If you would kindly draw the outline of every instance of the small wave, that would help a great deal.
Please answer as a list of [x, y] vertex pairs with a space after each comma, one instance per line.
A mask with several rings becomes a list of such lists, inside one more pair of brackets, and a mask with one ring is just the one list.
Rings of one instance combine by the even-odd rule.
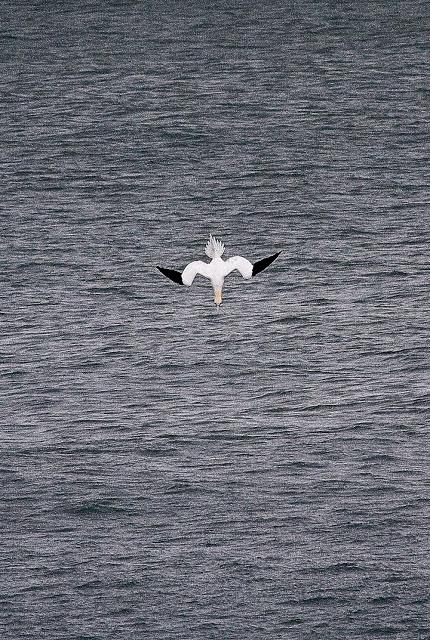
[[380, 637], [398, 635], [402, 630], [401, 628], [397, 627], [382, 626], [374, 627], [365, 630], [365, 636], [373, 636]]
[[133, 512], [127, 507], [118, 505], [109, 500], [101, 499], [103, 500], [85, 501], [76, 505], [72, 505], [64, 509], [65, 512], [72, 515], [89, 517], [96, 516], [106, 516], [118, 514], [125, 514]]
[[342, 562], [320, 567], [314, 567], [305, 569], [302, 573], [313, 575], [313, 574], [330, 575], [337, 575], [347, 573], [355, 573], [364, 571], [363, 567], [361, 567], [355, 563], [351, 562]]

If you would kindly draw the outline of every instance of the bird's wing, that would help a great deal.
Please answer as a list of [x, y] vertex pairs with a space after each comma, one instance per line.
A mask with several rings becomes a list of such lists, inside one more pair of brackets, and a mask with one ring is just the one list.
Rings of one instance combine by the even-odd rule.
[[180, 285], [183, 285], [182, 276], [180, 272], [175, 270], [165, 268], [157, 266], [157, 268], [161, 273], [174, 282]]
[[161, 273], [174, 282], [181, 285], [191, 286], [196, 275], [198, 274], [211, 279], [210, 269], [208, 264], [201, 261], [195, 261], [188, 264], [185, 268], [182, 273], [178, 271], [157, 266], [157, 268]]
[[225, 261], [224, 266], [224, 276], [226, 276], [234, 270], [238, 270], [242, 276], [246, 279], [250, 279], [252, 276], [253, 265], [246, 259], [240, 256], [234, 256]]
[[211, 275], [209, 264], [202, 261], [194, 261], [187, 265], [182, 273], [182, 283], [187, 286], [191, 286], [196, 275], [198, 274], [210, 279]]
[[256, 275], [265, 269], [279, 256], [281, 252], [279, 252], [273, 255], [262, 259], [254, 263], [252, 270], [252, 276]]
[[259, 273], [267, 267], [279, 256], [281, 252], [280, 252], [258, 261], [253, 264], [246, 259], [240, 256], [235, 256], [225, 261], [225, 270], [224, 275], [226, 276], [234, 270], [237, 269], [245, 279], [249, 279]]

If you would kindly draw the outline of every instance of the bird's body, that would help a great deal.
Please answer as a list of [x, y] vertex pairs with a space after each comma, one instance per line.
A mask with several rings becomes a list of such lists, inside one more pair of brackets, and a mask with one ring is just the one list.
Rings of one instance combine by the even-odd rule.
[[224, 251], [224, 245], [211, 235], [204, 251], [211, 259], [211, 263], [206, 263], [202, 261], [193, 261], [186, 266], [182, 273], [173, 270], [157, 267], [165, 276], [179, 284], [191, 286], [195, 278], [198, 274], [211, 280], [214, 291], [214, 301], [218, 308], [222, 301], [222, 291], [225, 277], [237, 269], [244, 279], [249, 279], [267, 267], [279, 256], [280, 252], [253, 264], [248, 260], [240, 256], [234, 256], [224, 261], [222, 258]]

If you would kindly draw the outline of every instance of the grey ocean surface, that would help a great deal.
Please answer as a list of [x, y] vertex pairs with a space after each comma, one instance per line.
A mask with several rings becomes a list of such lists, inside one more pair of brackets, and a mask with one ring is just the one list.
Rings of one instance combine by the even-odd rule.
[[[1, 2], [0, 50], [1, 128], [1, 387], [0, 637], [4, 640], [246, 639], [265, 640], [430, 639], [429, 484], [430, 353], [429, 252], [430, 11], [428, 2], [189, 2], [39, 2]], [[233, 274], [226, 282], [224, 304], [217, 316], [211, 288], [203, 279], [190, 289], [176, 286], [156, 272], [156, 264], [181, 269], [192, 259], [201, 259], [210, 232], [226, 242], [228, 256], [240, 254], [254, 261], [282, 249], [280, 258], [250, 283]]]

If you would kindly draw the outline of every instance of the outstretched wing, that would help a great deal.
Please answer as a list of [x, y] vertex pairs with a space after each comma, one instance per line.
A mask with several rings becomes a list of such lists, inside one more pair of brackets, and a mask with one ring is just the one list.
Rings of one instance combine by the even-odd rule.
[[182, 277], [180, 272], [175, 270], [165, 268], [157, 266], [157, 268], [161, 273], [174, 282], [178, 284], [183, 285]]
[[161, 273], [174, 282], [181, 285], [191, 286], [196, 275], [199, 274], [210, 279], [209, 265], [201, 261], [194, 261], [186, 266], [182, 273], [178, 271], [157, 266], [157, 268]]
[[206, 278], [210, 278], [208, 264], [197, 259], [195, 262], [190, 262], [185, 268], [182, 273], [173, 269], [166, 269], [163, 267], [157, 267], [158, 271], [161, 271], [162, 274], [177, 284], [184, 284], [190, 287], [193, 283], [194, 279], [198, 273]]
[[242, 276], [246, 279], [250, 279], [252, 276], [253, 265], [246, 259], [240, 256], [234, 256], [225, 261], [224, 266], [224, 276], [226, 276], [234, 270], [238, 270]]
[[255, 262], [252, 269], [252, 276], [256, 275], [265, 269], [279, 256], [281, 252], [279, 252], [271, 256], [264, 258], [259, 261]]
[[246, 259], [240, 256], [235, 256], [229, 259], [225, 263], [225, 271], [224, 275], [226, 276], [234, 270], [237, 269], [245, 279], [249, 279], [259, 273], [267, 267], [279, 256], [281, 252], [279, 252], [271, 256], [258, 261], [253, 264]]
[[187, 265], [182, 273], [182, 282], [187, 286], [191, 286], [196, 275], [198, 274], [210, 279], [211, 278], [209, 266], [208, 264], [202, 261], [194, 261]]

